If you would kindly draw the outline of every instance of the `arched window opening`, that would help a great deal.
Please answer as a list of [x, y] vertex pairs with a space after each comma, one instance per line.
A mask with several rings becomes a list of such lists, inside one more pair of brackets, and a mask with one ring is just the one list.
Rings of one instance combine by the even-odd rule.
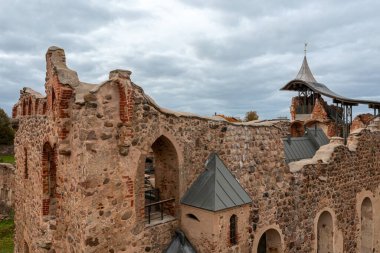
[[333, 220], [331, 215], [328, 211], [324, 211], [320, 216], [318, 220], [317, 231], [317, 252], [320, 253], [332, 253], [334, 252], [333, 245], [333, 239], [334, 235], [333, 230]]
[[292, 137], [300, 137], [304, 136], [305, 132], [305, 129], [302, 122], [298, 121], [294, 121], [290, 126], [290, 133]]
[[363, 253], [370, 253], [374, 252], [373, 245], [373, 214], [372, 203], [371, 201], [368, 197], [363, 200], [361, 207], [361, 248], [360, 252]]
[[28, 105], [28, 115], [31, 115], [32, 113], [32, 100], [33, 99], [29, 98]]
[[53, 88], [51, 90], [51, 107], [53, 110], [54, 106], [54, 105], [56, 98], [55, 92]]
[[37, 116], [38, 113], [38, 109], [39, 105], [38, 101], [40, 100], [35, 100], [35, 102], [34, 111]]
[[230, 218], [230, 244], [232, 245], [236, 245], [237, 243], [237, 217], [236, 215], [232, 215]]
[[50, 143], [45, 143], [43, 150], [42, 162], [43, 166], [43, 171], [42, 175], [43, 179], [43, 215], [48, 215], [55, 216], [56, 210], [56, 201], [57, 203], [56, 194], [56, 153], [54, 149], [48, 144]]
[[46, 113], [47, 107], [46, 102], [43, 102], [43, 109], [41, 110], [43, 110], [42, 114], [45, 115]]
[[162, 220], [169, 216], [174, 218], [178, 213], [179, 189], [179, 178], [178, 157], [176, 149], [170, 140], [164, 136], [161, 136], [153, 143], [149, 152], [145, 159], [144, 174], [144, 187], [145, 205], [144, 212], [147, 223], [150, 223], [152, 219], [160, 219]]
[[187, 216], [187, 217], [191, 219], [195, 220], [199, 222], [200, 221], [194, 214], [190, 213], [189, 213], [185, 215]]
[[281, 237], [278, 231], [274, 229], [269, 229], [262, 235], [259, 241], [258, 246], [257, 252], [260, 253], [282, 253]]
[[28, 179], [28, 155], [27, 150], [28, 149], [24, 148], [24, 178], [27, 179]]
[[23, 116], [27, 115], [27, 104], [25, 98], [22, 102], [22, 114]]

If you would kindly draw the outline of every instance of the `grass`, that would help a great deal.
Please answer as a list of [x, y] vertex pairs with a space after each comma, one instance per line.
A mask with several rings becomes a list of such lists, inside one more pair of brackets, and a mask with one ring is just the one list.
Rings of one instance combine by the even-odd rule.
[[13, 253], [14, 251], [13, 235], [14, 233], [14, 223], [13, 218], [5, 220], [1, 221], [0, 222], [0, 253]]
[[[10, 163], [14, 164], [15, 163], [15, 159], [14, 156], [10, 155], [0, 155], [0, 163]], [[1, 251], [0, 253], [2, 253]]]

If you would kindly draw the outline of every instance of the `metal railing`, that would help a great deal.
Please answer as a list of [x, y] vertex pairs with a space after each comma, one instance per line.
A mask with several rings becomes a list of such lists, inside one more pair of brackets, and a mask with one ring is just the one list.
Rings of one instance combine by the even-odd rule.
[[174, 202], [175, 199], [173, 198], [169, 199], [163, 200], [156, 202], [145, 205], [145, 209], [147, 209], [148, 213], [147, 212], [148, 220], [148, 224], [150, 224], [152, 219], [152, 207], [155, 207], [156, 211], [158, 206], [159, 207], [158, 209], [160, 212], [160, 216], [161, 220], [163, 220], [164, 214], [164, 204], [170, 202]]
[[159, 189], [155, 188], [147, 190], [145, 192], [145, 199], [146, 203], [153, 203], [159, 201], [160, 201], [160, 193]]

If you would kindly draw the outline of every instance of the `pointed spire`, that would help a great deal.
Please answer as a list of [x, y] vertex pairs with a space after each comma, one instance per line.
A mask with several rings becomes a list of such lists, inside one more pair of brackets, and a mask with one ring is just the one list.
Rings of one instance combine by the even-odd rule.
[[307, 59], [306, 56], [306, 46], [307, 44], [305, 42], [305, 54], [302, 65], [295, 79], [302, 80], [306, 82], [310, 82], [317, 83], [317, 82], [312, 73], [308, 65]]

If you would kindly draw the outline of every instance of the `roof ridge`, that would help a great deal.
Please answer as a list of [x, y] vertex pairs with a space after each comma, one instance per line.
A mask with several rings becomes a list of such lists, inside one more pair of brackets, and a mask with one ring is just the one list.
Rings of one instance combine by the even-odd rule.
[[253, 201], [239, 182], [216, 153], [212, 153], [208, 158], [205, 165], [206, 169], [203, 173], [201, 173], [184, 195], [180, 203], [192, 206], [212, 211], [217, 211], [250, 203]]

